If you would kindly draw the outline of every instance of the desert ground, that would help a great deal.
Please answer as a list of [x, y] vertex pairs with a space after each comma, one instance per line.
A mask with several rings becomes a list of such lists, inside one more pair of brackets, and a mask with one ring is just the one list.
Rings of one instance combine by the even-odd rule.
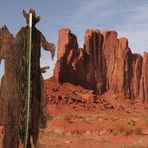
[[147, 114], [139, 113], [128, 114], [126, 113], [107, 112], [103, 111], [89, 111], [85, 109], [81, 108], [78, 109], [69, 107], [68, 105], [49, 105], [50, 114], [47, 128], [41, 131], [39, 140], [41, 148], [99, 148], [97, 147], [106, 148], [148, 148], [148, 118]]
[[[99, 106], [95, 105], [95, 102], [87, 102], [88, 94], [93, 98], [94, 97], [96, 102], [96, 98], [93, 96], [93, 92], [78, 86], [75, 86], [69, 83], [61, 84], [57, 83], [50, 78], [47, 82], [46, 80], [48, 99], [48, 118], [47, 127], [44, 129], [40, 129], [39, 142], [40, 148], [100, 148], [98, 147], [105, 148], [148, 148], [148, 104], [134, 103], [121, 100], [115, 99], [110, 97], [108, 98], [104, 94], [104, 99], [98, 98], [100, 101]], [[3, 130], [3, 126], [0, 129], [0, 145], [2, 144]], [[81, 103], [79, 99], [81, 95], [84, 99]], [[66, 103], [65, 97], [70, 101]], [[75, 100], [71, 98], [78, 98]]]

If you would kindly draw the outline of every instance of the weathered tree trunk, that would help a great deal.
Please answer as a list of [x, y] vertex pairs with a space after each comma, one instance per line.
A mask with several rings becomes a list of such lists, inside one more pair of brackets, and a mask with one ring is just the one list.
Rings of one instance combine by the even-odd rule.
[[[26, 115], [27, 109], [26, 104], [28, 84], [28, 59], [29, 33], [29, 29], [28, 25], [22, 28], [17, 34], [15, 38], [11, 35], [6, 27], [0, 29], [0, 60], [5, 58], [5, 73], [2, 80], [2, 85], [0, 89], [0, 105], [4, 104], [3, 105], [3, 109], [6, 114], [0, 115], [0, 120], [3, 119], [2, 123], [5, 125], [4, 134], [3, 144], [3, 148], [19, 148], [20, 139], [24, 145], [24, 141], [26, 130]], [[27, 148], [31, 147], [30, 139], [32, 136], [34, 146], [36, 147], [38, 138], [39, 130], [40, 125], [42, 128], [46, 126], [47, 116], [47, 103], [47, 99], [44, 82], [42, 75], [41, 77], [40, 62], [40, 55], [41, 55], [40, 51], [41, 45], [44, 49], [52, 52], [52, 56], [54, 55], [55, 47], [53, 43], [48, 43], [42, 33], [35, 28], [35, 24], [39, 21], [39, 17], [36, 18], [35, 11], [31, 9], [31, 13], [33, 13], [32, 41], [31, 65], [31, 86], [30, 111], [28, 143]], [[26, 18], [28, 21], [28, 15], [29, 14], [25, 13]], [[4, 119], [5, 115], [5, 121]]]
[[[1, 28], [0, 29], [0, 63], [2, 59], [3, 60], [4, 60], [5, 65], [4, 69], [5, 67], [4, 73], [9, 72], [8, 68], [8, 64], [11, 60], [11, 57], [9, 61], [8, 56], [9, 58], [9, 54], [11, 50], [11, 45], [13, 41], [14, 37], [13, 39], [12, 33], [11, 35], [10, 33], [6, 26], [5, 26]], [[5, 124], [5, 119], [7, 110], [8, 102], [8, 97], [4, 96], [8, 94], [8, 86], [7, 88], [8, 82], [7, 83], [8, 79], [9, 78], [5, 78], [7, 77], [5, 73], [2, 77], [1, 81], [0, 92], [0, 124], [3, 125]], [[6, 52], [8, 49], [8, 54], [6, 54]], [[6, 62], [7, 60], [8, 59], [8, 62]], [[9, 75], [8, 73], [7, 75]]]
[[47, 118], [48, 114], [49, 114], [47, 106], [48, 103], [47, 96], [46, 88], [44, 80], [42, 74], [41, 77], [41, 99], [42, 97], [41, 102], [41, 108], [40, 123], [40, 128], [46, 128]]
[[[19, 98], [19, 92], [18, 79], [17, 79], [19, 74], [18, 70], [17, 66], [18, 68], [18, 50], [15, 48], [14, 43], [14, 39], [8, 34], [5, 38], [5, 43], [7, 43], [2, 46], [5, 48], [6, 48], [5, 61], [5, 72], [3, 80], [3, 84], [1, 87], [2, 92], [4, 97], [5, 97], [4, 102], [5, 105], [3, 106], [6, 108], [5, 127], [3, 143], [3, 148], [18, 148], [19, 140], [19, 103], [20, 105]], [[2, 91], [5, 90], [4, 92]]]

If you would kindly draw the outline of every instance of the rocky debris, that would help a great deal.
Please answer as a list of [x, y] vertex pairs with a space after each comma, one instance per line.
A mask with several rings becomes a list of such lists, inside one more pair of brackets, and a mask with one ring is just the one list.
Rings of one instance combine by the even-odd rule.
[[70, 106], [74, 108], [78, 108], [81, 107], [90, 110], [96, 110], [94, 111], [104, 110], [114, 112], [122, 112], [126, 113], [137, 112], [144, 112], [148, 113], [148, 104], [144, 104], [140, 103], [140, 101], [127, 100], [123, 99], [125, 97], [123, 96], [119, 96], [112, 92], [113, 91], [108, 91], [103, 94], [104, 95], [99, 96], [95, 94], [93, 90], [89, 90], [77, 85], [77, 86], [67, 82], [61, 84], [55, 81], [55, 80], [53, 77], [45, 81], [47, 90], [49, 104], [59, 104], [66, 105]]
[[68, 29], [63, 28], [59, 32], [58, 55], [58, 59], [54, 71], [54, 77], [57, 82], [62, 83], [69, 82], [76, 85], [79, 85], [87, 89], [92, 90], [97, 94], [100, 95], [108, 91], [112, 91], [115, 94], [119, 96], [123, 96], [128, 99], [139, 99], [143, 101], [146, 101], [148, 97], [148, 72], [146, 66], [148, 59], [147, 53], [144, 54], [144, 58], [138, 54], [132, 54], [132, 53], [128, 45], [128, 40], [125, 38], [118, 38], [117, 32], [108, 30], [104, 31], [87, 29], [84, 40], [84, 47], [79, 49], [76, 36]]
[[49, 102], [53, 104], [66, 104], [70, 105], [74, 107], [82, 107], [93, 110], [93, 109], [97, 109], [108, 110], [113, 109], [113, 106], [108, 102], [110, 101], [105, 100], [105, 99], [94, 94], [94, 91], [86, 89], [80, 86], [76, 86], [70, 83], [66, 83], [60, 84], [55, 81], [54, 78], [49, 78], [51, 79], [46, 80], [46, 84], [48, 97]]

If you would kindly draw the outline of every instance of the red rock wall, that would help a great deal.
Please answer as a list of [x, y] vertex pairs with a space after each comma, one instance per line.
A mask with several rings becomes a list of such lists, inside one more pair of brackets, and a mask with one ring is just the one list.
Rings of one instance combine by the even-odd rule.
[[105, 31], [103, 32], [102, 32], [104, 40], [102, 50], [102, 52], [104, 59], [103, 63], [104, 62], [106, 66], [106, 90], [110, 90], [116, 93], [122, 93], [126, 95], [129, 95], [129, 91], [130, 75], [129, 76], [130, 68], [130, 62], [131, 54], [132, 54], [128, 46], [128, 42], [126, 38], [122, 38], [118, 39], [117, 37], [117, 33], [114, 31]]
[[71, 31], [70, 30], [65, 28], [66, 29], [61, 29], [59, 32], [58, 50], [58, 56], [56, 65], [54, 71], [55, 78], [60, 82], [66, 82], [66, 81], [70, 82], [75, 83], [75, 71], [72, 65], [73, 65], [74, 59], [77, 57], [78, 53], [78, 48], [77, 39], [75, 35], [71, 33]]
[[61, 83], [68, 82], [79, 85], [83, 86], [85, 88], [94, 90], [97, 93], [99, 90], [99, 94], [107, 91], [111, 91], [115, 93], [131, 99], [140, 99], [144, 101], [148, 100], [148, 69], [146, 68], [148, 63], [148, 53], [144, 53], [144, 58], [137, 54], [132, 54], [132, 53], [128, 45], [128, 40], [125, 38], [118, 38], [117, 32], [107, 30], [102, 32], [98, 30], [90, 30], [92, 29], [87, 30], [84, 39], [84, 47], [79, 49], [76, 36], [68, 29], [60, 29], [59, 33], [58, 54], [58, 59], [54, 71], [54, 76], [57, 81]]
[[142, 72], [140, 82], [140, 89], [139, 98], [143, 101], [148, 102], [148, 53], [145, 52], [144, 54], [142, 66]]
[[133, 99], [138, 97], [139, 96], [140, 88], [140, 82], [142, 69], [142, 65], [143, 59], [141, 55], [137, 54], [133, 54], [132, 57], [132, 71], [133, 69], [132, 79], [130, 87], [131, 93], [132, 91], [131, 96], [132, 100]]

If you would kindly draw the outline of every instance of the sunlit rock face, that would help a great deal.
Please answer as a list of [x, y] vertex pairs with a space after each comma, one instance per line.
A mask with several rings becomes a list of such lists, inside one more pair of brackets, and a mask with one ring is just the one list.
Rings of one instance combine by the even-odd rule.
[[148, 102], [148, 53], [145, 52], [144, 54], [142, 66], [142, 72], [140, 82], [140, 89], [139, 98], [143, 100], [142, 101]]

